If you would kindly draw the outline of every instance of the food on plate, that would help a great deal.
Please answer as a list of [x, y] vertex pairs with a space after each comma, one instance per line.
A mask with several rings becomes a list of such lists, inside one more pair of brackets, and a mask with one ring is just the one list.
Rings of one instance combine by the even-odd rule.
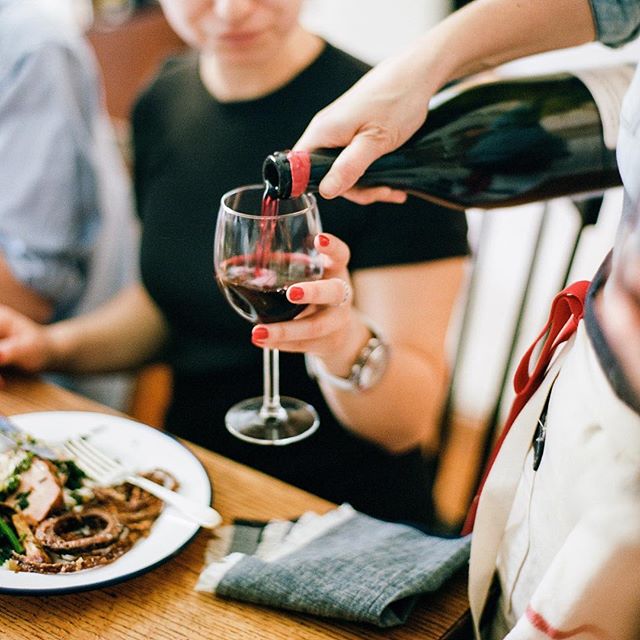
[[[39, 457], [32, 451], [17, 447], [0, 453], [0, 566], [8, 570], [51, 574], [73, 572], [110, 563], [128, 551], [137, 540], [148, 535], [163, 506], [163, 502], [142, 489], [126, 483], [111, 487], [100, 486], [92, 480], [71, 460], [61, 456], [52, 460]], [[178, 484], [174, 477], [164, 470], [157, 469], [142, 475], [171, 489], [176, 489]]]

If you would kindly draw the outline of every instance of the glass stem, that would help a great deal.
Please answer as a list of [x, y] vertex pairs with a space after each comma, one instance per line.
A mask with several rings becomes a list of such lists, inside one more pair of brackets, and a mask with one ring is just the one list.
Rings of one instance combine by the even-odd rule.
[[279, 349], [263, 348], [263, 403], [260, 412], [262, 419], [277, 419], [281, 420], [286, 419], [286, 413], [280, 402], [279, 385]]

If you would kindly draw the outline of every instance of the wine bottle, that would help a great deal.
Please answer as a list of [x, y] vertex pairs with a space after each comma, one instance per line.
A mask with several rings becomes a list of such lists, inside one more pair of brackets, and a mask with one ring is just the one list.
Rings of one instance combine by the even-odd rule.
[[[617, 167], [615, 150], [621, 101], [633, 75], [633, 64], [601, 69], [497, 80], [450, 88], [435, 97], [424, 125], [401, 147], [372, 163], [358, 182], [358, 186], [390, 186], [456, 209], [501, 207], [585, 192], [598, 192], [621, 183]], [[306, 191], [315, 191], [341, 149], [321, 149], [310, 153], [278, 151], [267, 157], [263, 164], [263, 175], [268, 193], [279, 199], [295, 197]]]

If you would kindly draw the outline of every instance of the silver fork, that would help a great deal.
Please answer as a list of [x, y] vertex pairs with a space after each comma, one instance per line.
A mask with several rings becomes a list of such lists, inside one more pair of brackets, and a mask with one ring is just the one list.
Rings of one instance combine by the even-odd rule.
[[99, 483], [107, 486], [127, 482], [139, 487], [178, 509], [182, 514], [203, 527], [212, 529], [219, 525], [222, 519], [219, 513], [211, 507], [199, 504], [146, 478], [137, 475], [119, 462], [107, 456], [84, 438], [68, 439], [64, 445], [66, 450], [81, 469], [89, 476]]

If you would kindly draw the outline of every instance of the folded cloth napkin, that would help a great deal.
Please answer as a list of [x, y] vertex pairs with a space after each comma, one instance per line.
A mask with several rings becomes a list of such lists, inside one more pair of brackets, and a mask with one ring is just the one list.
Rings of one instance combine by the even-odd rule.
[[220, 530], [209, 546], [206, 564], [195, 589], [231, 598], [323, 616], [370, 623], [382, 627], [396, 626], [405, 622], [420, 595], [437, 589], [469, 560], [470, 537], [450, 539], [431, 536], [409, 526], [380, 521], [355, 511], [350, 505], [345, 504], [321, 516], [309, 511], [295, 521], [271, 521], [265, 525], [244, 521]]

